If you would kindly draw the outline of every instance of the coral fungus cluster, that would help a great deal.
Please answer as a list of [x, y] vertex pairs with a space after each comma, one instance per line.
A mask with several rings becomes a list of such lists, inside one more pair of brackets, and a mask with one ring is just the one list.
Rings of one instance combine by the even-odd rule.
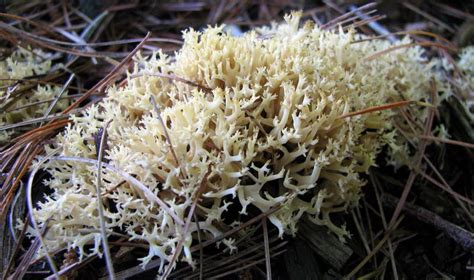
[[[0, 112], [0, 126], [16, 123], [34, 118], [42, 117], [45, 113], [50, 103], [60, 93], [60, 88], [54, 86], [46, 85], [30, 86], [35, 83], [34, 78], [48, 73], [51, 69], [52, 61], [48, 59], [49, 55], [38, 50], [32, 50], [19, 48], [0, 62]], [[8, 130], [2, 130], [0, 133], [0, 145], [4, 144], [12, 137], [12, 132]], [[61, 100], [56, 105], [55, 110], [65, 108], [67, 101]], [[26, 88], [33, 88], [29, 91], [23, 90]], [[22, 98], [18, 98], [17, 94], [22, 94]], [[15, 99], [14, 105], [9, 104]]]
[[[183, 225], [193, 201], [198, 200], [199, 227], [205, 240], [221, 234], [218, 223], [223, 221], [230, 203], [241, 212], [231, 221], [227, 216], [225, 222], [232, 227], [239, 226], [241, 217], [279, 205], [280, 209], [268, 217], [281, 234], [297, 232], [299, 219], [304, 215], [317, 224], [324, 225], [342, 238], [346, 233], [344, 227], [331, 222], [330, 213], [343, 211], [359, 200], [364, 182], [360, 174], [367, 172], [383, 147], [387, 147], [389, 163], [403, 164], [410, 157], [406, 144], [396, 128], [404, 128], [408, 125], [396, 110], [385, 110], [348, 117], [343, 115], [368, 108], [404, 100], [430, 102], [433, 90], [433, 63], [427, 59], [421, 46], [401, 48], [372, 57], [394, 45], [384, 40], [356, 41], [363, 37], [352, 31], [326, 31], [309, 22], [299, 27], [299, 13], [286, 17], [286, 23], [248, 32], [240, 37], [232, 37], [220, 27], [210, 27], [201, 32], [190, 30], [184, 32], [184, 46], [172, 58], [160, 52], [150, 57], [136, 57], [134, 68], [122, 85], [111, 87], [103, 101], [72, 117], [72, 122], [46, 151], [61, 148], [59, 155], [68, 162], [52, 160], [45, 165], [52, 177], [45, 182], [53, 191], [35, 210], [34, 215], [39, 224], [49, 228], [45, 240], [50, 250], [62, 246], [80, 249], [81, 256], [99, 251], [100, 241], [96, 187], [97, 134], [108, 124], [104, 160], [109, 168], [103, 168], [102, 196], [104, 204], [107, 231], [125, 234], [130, 239], [149, 244], [149, 254], [141, 260], [146, 263], [155, 256], [161, 259], [161, 267], [170, 262], [180, 240], [184, 238], [183, 254], [186, 261], [192, 263], [190, 249], [197, 230], [195, 222], [185, 233]], [[427, 116], [428, 108], [409, 104], [405, 114], [413, 121], [423, 122]], [[130, 177], [146, 186], [150, 192], [144, 192]], [[406, 38], [393, 44], [398, 45], [410, 43], [410, 38]], [[157, 101], [156, 109], [150, 101], [151, 97]], [[92, 250], [84, 250], [85, 244], [91, 244]], [[159, 199], [166, 207], [156, 204]], [[74, 159], [93, 159], [88, 162]], [[232, 247], [232, 239], [225, 244]]]

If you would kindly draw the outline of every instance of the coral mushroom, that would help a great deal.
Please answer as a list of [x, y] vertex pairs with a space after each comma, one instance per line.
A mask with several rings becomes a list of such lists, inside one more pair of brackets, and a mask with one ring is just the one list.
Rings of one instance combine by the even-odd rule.
[[[395, 110], [385, 110], [344, 118], [340, 116], [367, 108], [404, 100], [430, 102], [433, 79], [433, 63], [427, 59], [421, 47], [400, 48], [371, 59], [367, 58], [394, 45], [385, 40], [355, 41], [363, 37], [352, 31], [326, 31], [308, 22], [299, 28], [300, 15], [296, 13], [286, 17], [286, 23], [248, 32], [240, 37], [233, 37], [223, 31], [223, 27], [210, 27], [202, 32], [190, 30], [184, 32], [184, 46], [173, 58], [159, 52], [148, 58], [139, 56], [123, 87], [111, 87], [103, 101], [72, 117], [73, 122], [48, 148], [48, 153], [60, 146], [63, 161], [51, 160], [45, 165], [52, 177], [46, 183], [53, 191], [36, 209], [34, 215], [39, 224], [49, 226], [45, 239], [50, 249], [65, 246], [79, 248], [81, 257], [91, 252], [83, 249], [86, 244], [94, 244], [93, 252], [99, 252], [100, 240], [95, 181], [97, 174], [96, 165], [74, 159], [98, 159], [94, 137], [109, 121], [107, 147], [104, 160], [110, 168], [103, 169], [103, 195], [106, 199], [105, 215], [108, 232], [118, 231], [132, 239], [149, 244], [149, 255], [141, 259], [145, 264], [154, 257], [161, 258], [161, 269], [170, 262], [180, 240], [184, 238], [183, 253], [186, 261], [193, 263], [190, 250], [197, 227], [193, 222], [186, 233], [182, 225], [199, 189], [202, 193], [198, 200], [199, 226], [206, 238], [222, 234], [215, 222], [223, 222], [230, 203], [238, 208], [241, 215], [250, 215], [249, 207], [264, 212], [277, 205], [282, 206], [268, 218], [281, 233], [296, 233], [299, 219], [304, 215], [317, 224], [324, 225], [341, 238], [347, 234], [344, 227], [331, 223], [331, 213], [344, 211], [358, 202], [364, 182], [360, 175], [375, 165], [376, 156], [384, 146], [388, 147], [390, 164], [404, 164], [410, 156], [407, 146], [395, 127], [407, 126]], [[425, 121], [428, 110], [423, 106], [410, 111], [412, 120]], [[130, 178], [146, 186], [150, 192], [144, 193]], [[225, 219], [228, 225], [236, 227], [240, 220]], [[406, 38], [393, 44], [398, 45], [410, 43], [410, 38]], [[164, 202], [166, 208], [159, 206], [153, 196]], [[150, 101], [151, 96], [157, 101], [157, 111]]]
[[[49, 106], [48, 102], [55, 98], [60, 92], [60, 88], [48, 85], [40, 85], [36, 86], [29, 92], [25, 92], [21, 93], [21, 89], [31, 86], [26, 81], [36, 76], [48, 73], [51, 69], [51, 60], [47, 58], [51, 56], [38, 50], [31, 50], [19, 48], [4, 60], [0, 61], [0, 85], [2, 88], [0, 91], [0, 109], [2, 112], [0, 115], [0, 126], [11, 124], [38, 117], [42, 117]], [[0, 133], [0, 145], [4, 144], [12, 137], [12, 132], [3, 130]], [[69, 102], [60, 99], [56, 105], [55, 109], [64, 109]], [[17, 99], [12, 106], [7, 106], [13, 99]], [[18, 98], [17, 92], [23, 94], [22, 98]]]

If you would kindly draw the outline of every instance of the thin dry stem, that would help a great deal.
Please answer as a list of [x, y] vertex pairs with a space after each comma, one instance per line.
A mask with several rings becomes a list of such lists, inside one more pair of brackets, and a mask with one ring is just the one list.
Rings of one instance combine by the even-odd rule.
[[[40, 242], [41, 246], [43, 249], [50, 267], [55, 275], [56, 279], [59, 279], [58, 270], [56, 265], [53, 259], [48, 250], [48, 248], [43, 238], [43, 235], [40, 230], [35, 218], [34, 213], [34, 209], [32, 196], [32, 192], [33, 182], [35, 175], [38, 171], [43, 163], [49, 160], [58, 150], [55, 150], [40, 160], [36, 166], [32, 170], [28, 180], [27, 187], [27, 203], [30, 220], [32, 224], [35, 231], [36, 236]], [[42, 226], [47, 228], [47, 222]]]
[[109, 279], [114, 280], [115, 276], [112, 258], [110, 252], [109, 246], [107, 238], [106, 225], [103, 206], [101, 196], [101, 184], [102, 163], [104, 152], [104, 148], [106, 144], [107, 138], [107, 128], [111, 121], [108, 121], [103, 128], [103, 132], [100, 139], [100, 144], [97, 165], [97, 180], [96, 185], [97, 203], [98, 213], [100, 224], [100, 230], [104, 254], [106, 261], [107, 268], [109, 275]]
[[[115, 167], [106, 163], [102, 162], [101, 164], [103, 168], [105, 168], [113, 172], [118, 174], [138, 188], [144, 193], [146, 198], [157, 203], [161, 207], [180, 225], [185, 225], [181, 218], [178, 217], [176, 213], [142, 183], [136, 179], [132, 176], [123, 171], [122, 171]], [[98, 160], [84, 158], [74, 157], [60, 156], [55, 157], [51, 157], [50, 160], [64, 161], [79, 162], [96, 165], [98, 164]]]
[[271, 280], [272, 279], [271, 266], [271, 259], [269, 243], [268, 231], [267, 224], [267, 219], [266, 216], [263, 220], [262, 218], [262, 224], [264, 240], [265, 255], [266, 265], [266, 274], [267, 280]]

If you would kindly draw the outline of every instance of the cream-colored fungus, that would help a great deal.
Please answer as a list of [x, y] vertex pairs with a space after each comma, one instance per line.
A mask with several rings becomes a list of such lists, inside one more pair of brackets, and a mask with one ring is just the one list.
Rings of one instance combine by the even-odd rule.
[[[61, 156], [97, 159], [95, 136], [110, 120], [104, 161], [138, 180], [164, 201], [180, 220], [185, 220], [195, 192], [204, 180], [204, 190], [197, 207], [200, 215], [199, 227], [207, 239], [221, 234], [215, 222], [222, 222], [229, 204], [234, 203], [242, 215], [248, 215], [250, 205], [263, 212], [278, 204], [282, 207], [268, 217], [272, 224], [282, 233], [295, 234], [299, 219], [304, 215], [317, 224], [323, 225], [342, 238], [347, 234], [345, 228], [331, 223], [330, 215], [357, 204], [365, 182], [360, 176], [374, 165], [378, 153], [387, 145], [388, 161], [393, 164], [405, 164], [410, 157], [406, 143], [395, 127], [408, 127], [397, 110], [386, 110], [341, 119], [344, 114], [375, 106], [403, 100], [431, 102], [434, 63], [427, 59], [421, 47], [400, 48], [370, 60], [366, 58], [394, 46], [389, 41], [381, 40], [352, 43], [362, 37], [353, 31], [324, 31], [309, 22], [299, 29], [300, 13], [285, 17], [286, 23], [248, 32], [240, 37], [233, 37], [223, 32], [223, 27], [210, 27], [202, 32], [188, 30], [184, 32], [184, 46], [173, 58], [158, 52], [150, 57], [136, 57], [134, 68], [123, 87], [112, 86], [103, 101], [87, 109], [83, 114], [72, 116], [72, 122], [46, 151], [61, 147]], [[76, 162], [49, 161], [46, 166], [52, 177], [46, 183], [53, 191], [38, 207], [34, 214], [40, 225], [47, 223], [49, 229], [45, 237], [49, 249], [64, 247], [78, 248], [82, 256], [99, 251], [100, 241], [98, 212], [96, 208], [96, 165]], [[171, 259], [183, 234], [183, 226], [141, 191], [118, 174], [104, 168], [103, 184], [107, 231], [119, 231], [134, 240], [149, 244], [149, 254], [140, 260], [145, 264], [155, 257], [161, 258], [161, 270]], [[193, 263], [190, 249], [198, 227], [193, 222], [185, 236], [183, 255], [186, 262]], [[428, 108], [412, 105], [409, 118], [422, 124], [427, 117]], [[150, 100], [154, 96], [177, 158], [177, 164], [168, 145], [164, 128]], [[200, 85], [194, 86], [181, 80], [161, 77], [152, 73], [171, 75]], [[405, 38], [394, 45], [411, 43], [410, 38]], [[227, 223], [235, 228], [240, 222], [236, 220]], [[86, 244], [94, 245], [92, 250], [83, 250]], [[226, 240], [225, 244], [232, 246], [232, 240]]]
[[[48, 85], [39, 85], [32, 88], [31, 93], [22, 94], [24, 95], [15, 101], [14, 105], [7, 108], [4, 106], [14, 98], [13, 93], [21, 90], [25, 87], [29, 87], [31, 82], [27, 81], [28, 78], [34, 80], [36, 76], [44, 75], [51, 70], [51, 64], [50, 55], [37, 49], [31, 50], [20, 47], [15, 51], [11, 55], [0, 61], [0, 126], [11, 124], [43, 116], [50, 104], [49, 102], [42, 102], [54, 99], [59, 93], [62, 88]], [[12, 136], [12, 130], [0, 130], [0, 146], [6, 143]], [[59, 100], [55, 106], [55, 110], [64, 109], [69, 102], [65, 100]]]

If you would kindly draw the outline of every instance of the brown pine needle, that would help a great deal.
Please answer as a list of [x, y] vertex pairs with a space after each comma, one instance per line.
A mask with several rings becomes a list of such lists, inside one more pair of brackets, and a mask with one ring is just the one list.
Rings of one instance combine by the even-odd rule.
[[[448, 186], [444, 185], [436, 180], [435, 179], [424, 172], [423, 171], [419, 171], [419, 174], [427, 180], [436, 186], [452, 195], [455, 199], [458, 199], [467, 203], [471, 205], [474, 205], [474, 201], [471, 200], [459, 194], [450, 188], [448, 184]], [[471, 217], [473, 216], [471, 215], [470, 215]]]
[[386, 232], [384, 236], [368, 255], [347, 275], [342, 279], [351, 279], [359, 270], [363, 268], [368, 261], [377, 253], [388, 240], [390, 236], [391, 233], [396, 229], [403, 219], [405, 217], [401, 216]]
[[385, 110], [394, 108], [404, 106], [415, 103], [420, 104], [418, 105], [431, 106], [430, 104], [415, 101], [411, 100], [406, 100], [404, 101], [399, 101], [387, 104], [376, 106], [371, 107], [357, 111], [345, 114], [339, 117], [341, 119], [355, 116], [373, 112]]
[[456, 48], [456, 47], [452, 42], [441, 36], [433, 33], [421, 30], [413, 30], [409, 31], [403, 31], [391, 33], [385, 35], [381, 35], [368, 38], [364, 39], [362, 39], [351, 42], [351, 44], [354, 44], [373, 40], [378, 39], [383, 39], [390, 36], [399, 35], [423, 35], [429, 37], [431, 37], [446, 43], [450, 46], [454, 48]]
[[417, 137], [421, 139], [432, 140], [438, 142], [442, 142], [447, 144], [456, 145], [472, 149], [474, 149], [474, 144], [472, 143], [465, 142], [456, 140], [447, 139], [433, 136], [427, 135], [415, 135], [415, 137]]
[[[426, 149], [427, 145], [427, 140], [422, 140], [418, 148], [418, 151], [416, 156], [416, 160], [411, 171], [406, 183], [403, 189], [400, 199], [396, 208], [389, 223], [390, 228], [396, 221], [410, 192], [414, 182], [418, 174], [417, 170], [420, 170], [420, 166], [422, 162]], [[435, 110], [431, 109], [425, 123], [423, 134], [428, 136], [431, 132], [432, 127], [435, 114]], [[436, 92], [436, 88], [433, 82], [431, 94], [434, 96]]]
[[422, 42], [412, 43], [397, 45], [381, 51], [366, 57], [366, 60], [369, 61], [373, 60], [379, 57], [380, 56], [399, 49], [408, 48], [416, 46], [429, 47], [436, 47], [441, 49], [450, 50], [455, 52], [459, 50], [458, 49], [453, 47], [444, 45], [442, 44], [429, 41], [424, 41]]
[[344, 14], [331, 20], [325, 24], [321, 26], [321, 29], [328, 29], [336, 25], [342, 21], [350, 17], [360, 11], [366, 10], [376, 6], [377, 4], [376, 2], [372, 2], [367, 4], [366, 4], [354, 10]]

